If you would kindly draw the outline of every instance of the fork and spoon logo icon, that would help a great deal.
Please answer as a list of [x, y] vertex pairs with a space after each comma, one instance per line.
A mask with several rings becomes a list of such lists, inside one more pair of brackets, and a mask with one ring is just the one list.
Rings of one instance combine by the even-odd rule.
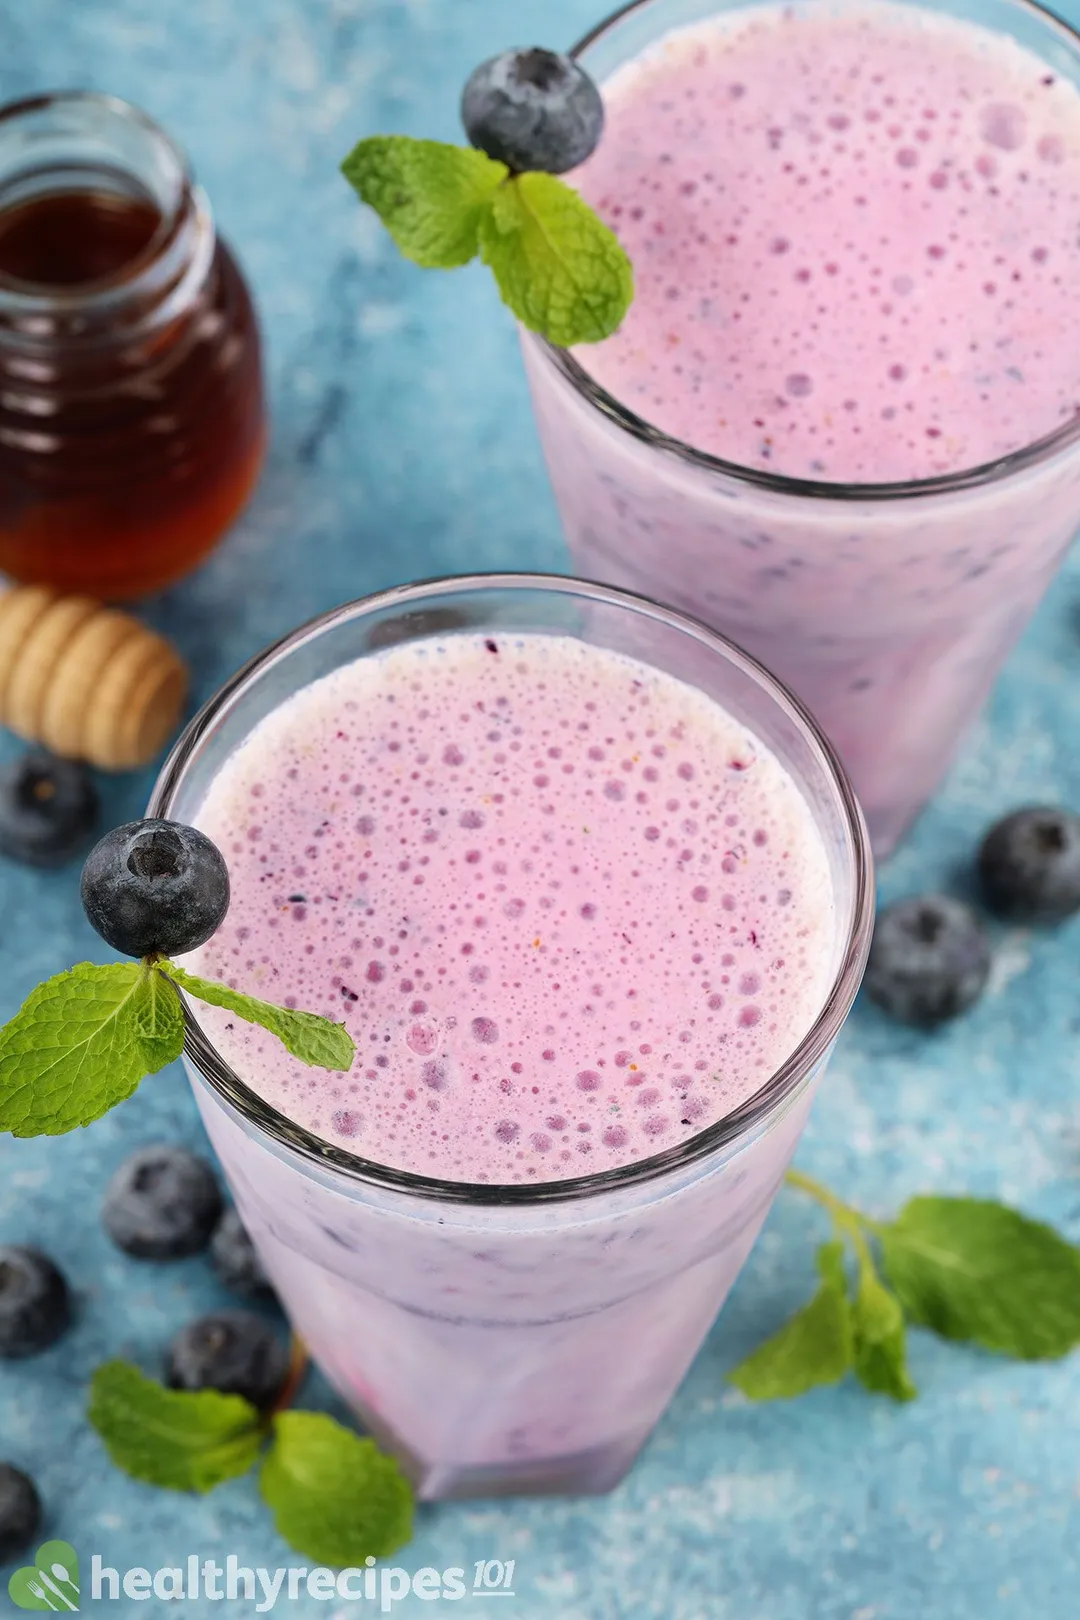
[[63, 1613], [76, 1612], [79, 1608], [79, 1559], [73, 1547], [64, 1541], [48, 1541], [38, 1549], [34, 1563], [17, 1570], [10, 1579], [8, 1589], [12, 1602], [22, 1610]]

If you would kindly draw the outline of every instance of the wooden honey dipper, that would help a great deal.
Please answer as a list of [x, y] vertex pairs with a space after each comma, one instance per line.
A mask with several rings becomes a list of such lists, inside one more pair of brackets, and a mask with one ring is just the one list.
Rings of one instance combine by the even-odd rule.
[[174, 646], [130, 615], [84, 597], [64, 596], [40, 586], [17, 586], [0, 595], [0, 722], [28, 741], [39, 743], [61, 756], [83, 760], [109, 772], [141, 766], [151, 760], [178, 726], [187, 687], [187, 668]]

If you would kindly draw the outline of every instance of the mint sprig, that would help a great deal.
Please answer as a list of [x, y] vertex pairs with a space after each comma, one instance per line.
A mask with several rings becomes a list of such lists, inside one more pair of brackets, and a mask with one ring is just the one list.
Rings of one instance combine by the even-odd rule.
[[[833, 1221], [834, 1238], [819, 1249], [818, 1262], [823, 1281], [812, 1301], [729, 1374], [731, 1381], [753, 1400], [791, 1398], [819, 1385], [835, 1384], [852, 1370], [868, 1390], [905, 1402], [917, 1394], [906, 1360], [906, 1328], [910, 1324], [1022, 1360], [1059, 1359], [1080, 1344], [1080, 1250], [1049, 1227], [999, 1203], [962, 1197], [918, 1196], [905, 1205], [893, 1222], [878, 1221], [853, 1208], [813, 1179], [793, 1169], [787, 1181], [826, 1207]], [[854, 1289], [848, 1271], [849, 1248], [856, 1270]]]
[[376, 211], [405, 257], [426, 268], [457, 268], [479, 255], [493, 272], [503, 300], [524, 326], [562, 347], [603, 340], [619, 328], [633, 298], [633, 268], [617, 237], [575, 190], [553, 175], [536, 171], [514, 174], [503, 164], [472, 148], [399, 136], [375, 136], [359, 142], [342, 164], [342, 172], [364, 202]]
[[543, 334], [560, 348], [605, 339], [619, 326], [634, 295], [631, 264], [617, 239], [576, 192], [552, 174], [528, 172], [515, 177], [497, 189], [480, 220], [480, 249], [483, 260], [492, 270], [504, 300], [527, 328]]
[[1050, 1227], [990, 1201], [925, 1196], [910, 1200], [895, 1221], [877, 1228], [884, 1265], [906, 1315], [913, 1322], [950, 1339], [973, 1341], [989, 1349], [1026, 1360], [1059, 1359], [1080, 1343], [1080, 1251]]
[[844, 1271], [844, 1243], [832, 1242], [821, 1245], [816, 1258], [822, 1279], [816, 1295], [773, 1336], [729, 1374], [731, 1381], [753, 1400], [789, 1398], [808, 1392], [813, 1387], [838, 1383], [853, 1365], [853, 1327]]
[[88, 1415], [90, 1423], [102, 1439], [114, 1464], [133, 1478], [162, 1488], [205, 1493], [224, 1481], [246, 1474], [255, 1462], [263, 1446], [263, 1422], [256, 1408], [241, 1396], [210, 1391], [186, 1392], [168, 1390], [119, 1358], [100, 1366], [93, 1375]]
[[151, 988], [149, 971], [139, 963], [115, 963], [98, 966], [84, 962], [36, 987], [19, 1012], [0, 1032], [0, 1129], [21, 1137], [62, 1134], [92, 1122], [133, 1093], [143, 1077], [156, 1071], [181, 1054], [183, 1040], [182, 1014], [179, 1028], [162, 1018], [156, 987]]
[[360, 142], [341, 165], [343, 174], [365, 203], [375, 210], [403, 255], [423, 268], [454, 268], [466, 264], [478, 254], [480, 226], [495, 193], [511, 173], [506, 166], [474, 148], [398, 136], [374, 136]]
[[372, 1440], [355, 1435], [324, 1413], [287, 1411], [274, 1418], [272, 1444], [260, 1473], [260, 1492], [273, 1513], [279, 1534], [294, 1548], [326, 1565], [360, 1565], [368, 1555], [385, 1556], [406, 1543], [412, 1536], [413, 1493], [395, 1460], [380, 1451]]
[[185, 1013], [177, 985], [196, 998], [228, 1008], [240, 1017], [269, 1029], [295, 1057], [310, 1065], [341, 1071], [350, 1068], [356, 1049], [345, 1027], [320, 1016], [277, 1006], [188, 973], [166, 959], [147, 959], [141, 962], [83, 963], [50, 979], [33, 990], [18, 1013], [0, 1031], [0, 1129], [19, 1137], [62, 1134], [95, 1121], [132, 1094], [144, 1078], [182, 1055]]
[[246, 1475], [261, 1456], [260, 1491], [273, 1513], [278, 1531], [294, 1549], [329, 1566], [360, 1566], [368, 1556], [385, 1557], [406, 1543], [412, 1536], [413, 1493], [396, 1461], [325, 1413], [283, 1411], [265, 1416], [241, 1396], [168, 1390], [130, 1364], [117, 1359], [98, 1368], [92, 1379], [88, 1417], [115, 1465], [131, 1477], [159, 1488], [205, 1493], [224, 1481]]
[[231, 1011], [245, 1021], [260, 1025], [276, 1037], [292, 1055], [309, 1065], [339, 1071], [348, 1071], [355, 1056], [355, 1044], [345, 1027], [319, 1015], [282, 1007], [239, 992], [223, 984], [194, 975], [167, 960], [160, 963], [160, 974], [198, 1000]]

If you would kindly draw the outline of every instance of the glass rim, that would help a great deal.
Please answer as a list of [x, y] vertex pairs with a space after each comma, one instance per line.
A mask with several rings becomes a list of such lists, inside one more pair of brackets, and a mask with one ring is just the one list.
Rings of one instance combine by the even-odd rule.
[[[958, 471], [921, 479], [862, 483], [801, 478], [749, 467], [706, 452], [660, 429], [630, 409], [598, 383], [570, 352], [523, 328], [521, 337], [545, 357], [590, 406], [633, 438], [678, 461], [751, 487], [794, 498], [830, 500], [840, 503], [895, 502], [983, 488], [1042, 464], [1080, 442], [1080, 413], [1050, 433], [1003, 456]], [[575, 61], [631, 14], [657, 4], [661, 0], [627, 0], [587, 32], [571, 48], [568, 55]], [[1080, 60], [1080, 32], [1037, 0], [1008, 0], [1009, 4], [1034, 16], [1063, 38]]]
[[205, 201], [196, 187], [190, 163], [183, 149], [152, 116], [134, 103], [110, 93], [80, 88], [42, 92], [0, 104], [0, 135], [11, 121], [54, 107], [94, 107], [103, 109], [147, 138], [166, 158], [171, 167], [169, 203], [160, 209], [160, 219], [147, 243], [116, 272], [79, 283], [63, 285], [24, 280], [0, 271], [0, 300], [24, 314], [89, 309], [137, 289], [139, 280], [162, 256], [177, 234], [189, 199], [196, 198], [200, 212], [205, 209]]
[[837, 753], [805, 706], [759, 662], [706, 624], [636, 593], [573, 577], [541, 573], [499, 571], [428, 579], [386, 589], [320, 614], [265, 647], [228, 679], [188, 723], [160, 770], [147, 807], [147, 816], [168, 818], [188, 769], [223, 716], [235, 708], [262, 674], [329, 630], [388, 608], [407, 608], [470, 591], [547, 591], [632, 611], [690, 636], [747, 675], [796, 724], [835, 790], [854, 865], [850, 919], [840, 925], [848, 931], [840, 962], [813, 1023], [772, 1075], [744, 1103], [684, 1142], [616, 1168], [541, 1184], [458, 1182], [389, 1167], [329, 1143], [270, 1105], [231, 1068], [204, 1032], [186, 996], [185, 1055], [203, 1080], [249, 1123], [274, 1142], [361, 1185], [457, 1205], [551, 1205], [616, 1191], [698, 1163], [753, 1131], [785, 1103], [832, 1046], [857, 994], [870, 944], [874, 912], [873, 860], [862, 811]]

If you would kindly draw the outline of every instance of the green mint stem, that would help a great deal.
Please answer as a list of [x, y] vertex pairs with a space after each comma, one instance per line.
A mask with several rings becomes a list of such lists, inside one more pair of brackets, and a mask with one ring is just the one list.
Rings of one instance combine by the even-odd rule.
[[854, 1238], [862, 1238], [862, 1228], [864, 1224], [872, 1226], [871, 1222], [858, 1211], [840, 1199], [824, 1184], [796, 1169], [792, 1168], [787, 1171], [785, 1179], [789, 1186], [811, 1197], [828, 1211], [838, 1226]]
[[850, 1239], [862, 1272], [876, 1275], [877, 1269], [866, 1235], [867, 1230], [878, 1235], [882, 1224], [840, 1199], [824, 1184], [792, 1167], [786, 1174], [787, 1185], [811, 1197], [829, 1212], [837, 1229]]

